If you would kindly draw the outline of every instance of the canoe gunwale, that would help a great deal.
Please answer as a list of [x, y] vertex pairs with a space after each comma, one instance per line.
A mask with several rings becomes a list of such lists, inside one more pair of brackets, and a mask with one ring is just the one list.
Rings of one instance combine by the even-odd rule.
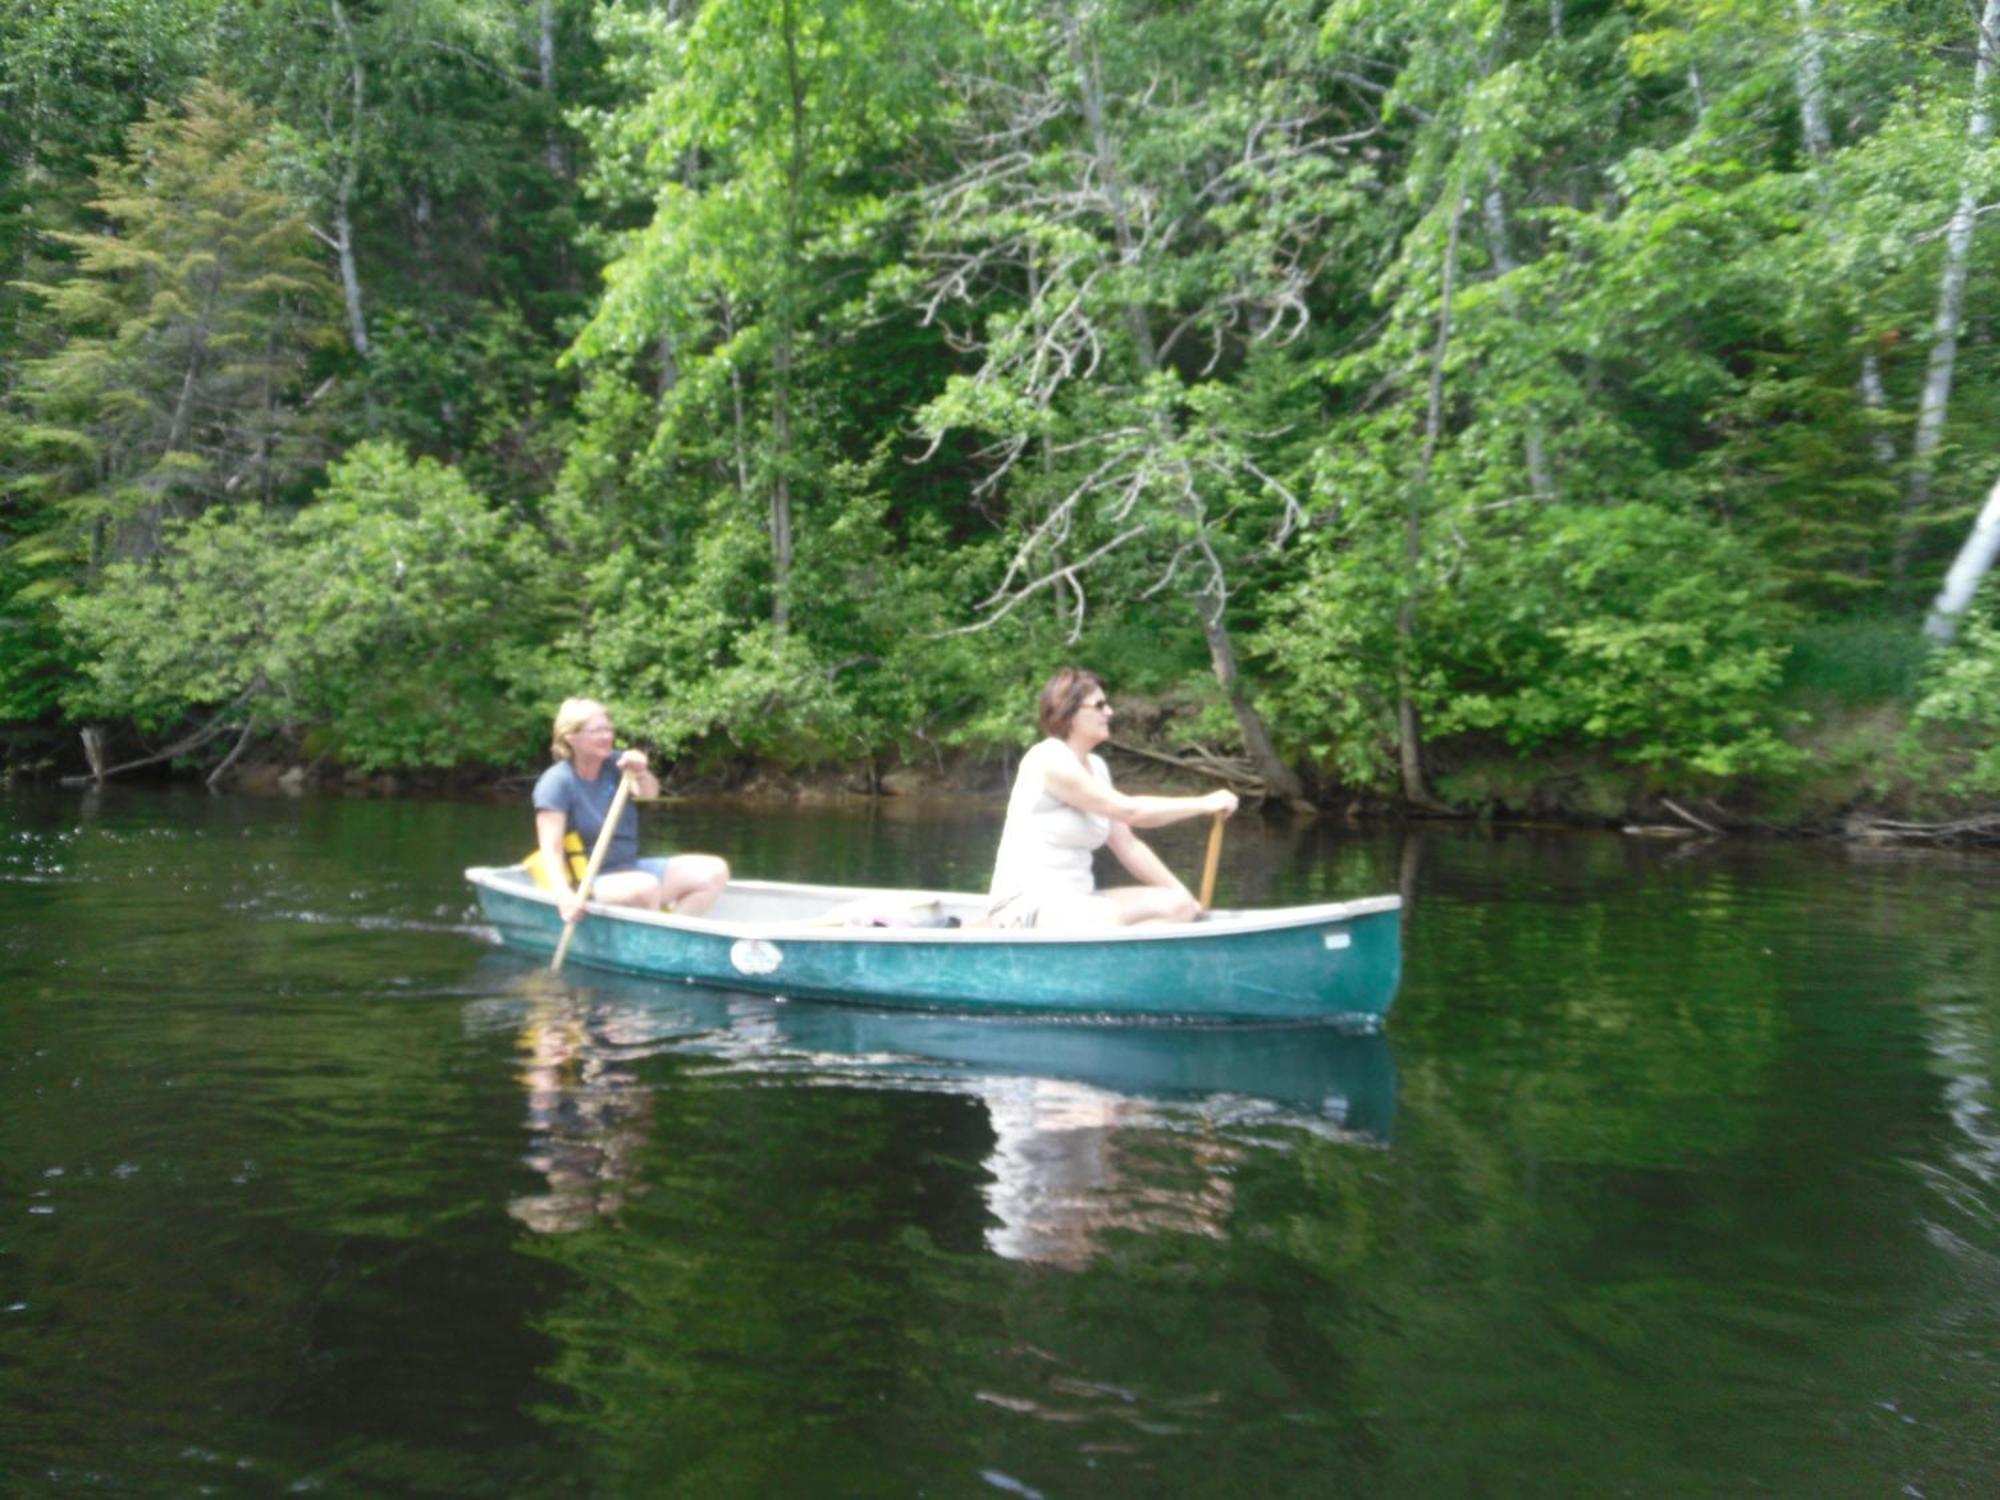
[[[779, 920], [722, 920], [589, 902], [585, 909], [591, 916], [724, 938], [783, 938], [790, 942], [878, 945], [949, 943], [953, 945], [1070, 946], [1081, 944], [1167, 944], [1261, 934], [1346, 921], [1401, 909], [1401, 896], [1387, 895], [1339, 902], [1279, 908], [1217, 909], [1194, 922], [1157, 927], [1061, 931], [959, 927], [832, 926], [819, 921]], [[894, 888], [844, 887], [813, 883], [743, 879], [730, 882], [739, 891], [810, 894], [834, 906], [846, 901], [885, 898], [915, 906], [933, 903], [985, 905], [985, 898], [968, 893]], [[556, 898], [520, 873], [519, 866], [477, 867], [464, 871], [467, 881], [555, 909]]]

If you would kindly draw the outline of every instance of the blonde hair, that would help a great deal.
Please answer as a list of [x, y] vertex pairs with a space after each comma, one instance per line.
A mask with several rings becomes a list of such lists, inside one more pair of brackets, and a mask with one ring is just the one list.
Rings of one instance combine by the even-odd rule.
[[569, 740], [584, 727], [590, 719], [602, 713], [609, 718], [609, 710], [602, 702], [591, 698], [577, 697], [564, 700], [555, 714], [550, 749], [557, 760], [568, 761], [573, 758]]

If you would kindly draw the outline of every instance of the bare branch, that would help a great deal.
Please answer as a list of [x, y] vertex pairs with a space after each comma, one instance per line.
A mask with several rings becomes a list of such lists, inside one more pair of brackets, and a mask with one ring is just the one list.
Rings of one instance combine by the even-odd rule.
[[1144, 533], [1144, 526], [1130, 528], [1113, 538], [1076, 563], [1066, 565], [1040, 577], [1012, 594], [999, 608], [980, 620], [968, 625], [937, 633], [929, 638], [938, 639], [980, 632], [992, 627], [1035, 593], [1054, 584], [1059, 579], [1065, 580], [1081, 594], [1081, 587], [1076, 575], [1114, 550]]

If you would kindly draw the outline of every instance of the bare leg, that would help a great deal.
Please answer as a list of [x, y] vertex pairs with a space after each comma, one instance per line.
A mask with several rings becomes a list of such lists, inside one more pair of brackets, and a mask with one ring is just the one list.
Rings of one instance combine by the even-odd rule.
[[727, 861], [718, 856], [699, 854], [675, 855], [667, 861], [665, 876], [656, 886], [659, 903], [670, 905], [677, 914], [691, 916], [703, 914], [711, 908], [726, 886], [731, 874]]
[[645, 870], [625, 870], [599, 875], [592, 885], [592, 899], [600, 903], [656, 911], [661, 907], [660, 883]]
[[1131, 886], [1114, 888], [1099, 893], [1099, 898], [1110, 902], [1116, 911], [1119, 925], [1134, 926], [1177, 924], [1191, 921], [1199, 914], [1200, 908], [1196, 898], [1183, 887], [1175, 886]]

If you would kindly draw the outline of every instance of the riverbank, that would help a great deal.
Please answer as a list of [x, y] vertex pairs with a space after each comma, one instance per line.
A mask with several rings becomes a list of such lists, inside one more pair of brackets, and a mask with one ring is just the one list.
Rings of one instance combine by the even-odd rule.
[[[1588, 751], [1527, 761], [1494, 747], [1440, 746], [1432, 788], [1459, 819], [1622, 830], [1654, 836], [1743, 835], [2000, 843], [2000, 804], [1953, 794], [1936, 759], [1926, 780], [1907, 762], [1902, 714], [1880, 708], [1819, 716], [1791, 736], [1799, 767], [1787, 779], [1667, 779]], [[797, 766], [752, 759], [663, 764], [663, 793], [671, 798], [771, 806], [807, 806], [886, 799], [1004, 802], [1016, 759], [1012, 748], [930, 750], [921, 756], [880, 755], [862, 763]], [[1309, 780], [1307, 797], [1290, 803], [1262, 796], [1245, 769], [1225, 756], [1115, 740], [1106, 750], [1118, 784], [1130, 790], [1177, 795], [1229, 784], [1266, 817], [1338, 819], [1354, 825], [1445, 816], [1380, 792]], [[253, 795], [391, 798], [420, 795], [501, 802], [524, 798], [540, 765], [506, 769], [360, 771], [323, 760], [307, 763], [270, 744], [231, 766], [222, 784]], [[6, 782], [85, 784], [91, 775], [76, 737], [16, 734], [7, 739]], [[150, 779], [205, 777], [208, 768], [158, 764], [132, 774]]]

